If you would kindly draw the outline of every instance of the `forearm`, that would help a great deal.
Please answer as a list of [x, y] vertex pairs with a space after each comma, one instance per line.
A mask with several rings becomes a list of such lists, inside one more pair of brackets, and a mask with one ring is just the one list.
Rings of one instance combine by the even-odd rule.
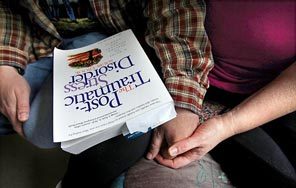
[[230, 128], [233, 134], [236, 134], [247, 131], [254, 128], [273, 120], [292, 112], [296, 110], [296, 63], [294, 63], [279, 75], [276, 79], [244, 101], [236, 107], [224, 115], [223, 116]]
[[202, 106], [203, 99], [209, 84], [207, 76], [213, 65], [210, 43], [205, 31], [204, 24], [206, 10], [204, 0], [196, 1], [192, 0], [184, 2], [182, 1], [173, 1], [165, 0], [161, 1], [153, 0], [148, 3], [146, 11], [146, 15], [148, 19], [148, 29], [146, 39], [147, 43], [152, 47], [153, 47], [161, 62], [165, 85], [173, 98], [176, 106], [182, 108], [198, 113]]

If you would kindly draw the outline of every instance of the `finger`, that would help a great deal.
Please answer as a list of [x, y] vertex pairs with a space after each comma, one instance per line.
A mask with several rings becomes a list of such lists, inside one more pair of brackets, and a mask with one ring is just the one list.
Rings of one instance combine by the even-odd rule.
[[17, 104], [17, 117], [20, 122], [24, 122], [28, 120], [29, 116], [29, 112], [30, 108], [29, 103], [29, 91], [25, 89], [21, 93], [20, 91], [16, 91], [15, 96], [16, 94]]
[[176, 156], [191, 150], [192, 149], [196, 148], [200, 145], [200, 141], [198, 136], [194, 134], [193, 135], [186, 139], [180, 141], [171, 146], [168, 151], [171, 156]]
[[149, 153], [148, 151], [146, 158], [147, 156], [147, 159], [151, 160], [155, 158], [155, 156], [159, 153], [162, 143], [164, 137], [163, 132], [161, 129], [155, 129], [153, 135], [152, 140], [150, 146]]
[[165, 141], [162, 145], [161, 150], [160, 148], [160, 152], [161, 156], [167, 159], [172, 159], [176, 156], [171, 156], [168, 151], [168, 145]]
[[18, 121], [16, 121], [12, 123], [13, 127], [13, 128], [17, 133], [18, 134], [23, 137], [24, 137], [22, 122]]
[[161, 155], [157, 155], [156, 158], [157, 162], [158, 162], [161, 164], [170, 168], [177, 169], [185, 166], [194, 161], [201, 159], [204, 155], [205, 154], [200, 148], [196, 148], [194, 149], [189, 151], [183, 154], [178, 156], [175, 158], [170, 160], [170, 159], [163, 158]]
[[173, 159], [167, 159], [160, 155], [157, 155], [155, 158], [158, 163], [165, 166], [170, 168], [177, 169], [182, 167], [185, 166], [191, 162], [186, 158], [181, 157], [183, 156], [179, 156]]
[[22, 124], [20, 121], [19, 122], [17, 118], [16, 111], [14, 110], [10, 110], [8, 111], [7, 112], [7, 117], [9, 120], [15, 132], [16, 132], [20, 135], [24, 137], [23, 131]]
[[19, 121], [18, 122], [17, 117], [16, 112], [17, 114], [16, 105], [16, 97], [14, 91], [13, 94], [7, 95], [7, 97], [3, 99], [2, 100], [1, 113], [6, 117], [7, 117], [14, 130], [18, 133], [22, 133], [22, 132]]

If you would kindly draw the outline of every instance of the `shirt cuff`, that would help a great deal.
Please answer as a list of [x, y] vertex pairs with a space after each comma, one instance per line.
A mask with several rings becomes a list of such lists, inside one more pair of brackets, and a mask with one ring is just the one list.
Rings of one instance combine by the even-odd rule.
[[202, 104], [206, 93], [207, 88], [197, 82], [192, 80], [192, 79], [184, 77], [170, 77], [165, 80], [165, 84], [175, 103], [175, 106], [178, 107], [190, 110], [199, 115], [202, 108]]
[[23, 73], [27, 63], [29, 59], [28, 54], [16, 48], [7, 46], [0, 46], [0, 65], [6, 65], [15, 67], [18, 71], [19, 73]]

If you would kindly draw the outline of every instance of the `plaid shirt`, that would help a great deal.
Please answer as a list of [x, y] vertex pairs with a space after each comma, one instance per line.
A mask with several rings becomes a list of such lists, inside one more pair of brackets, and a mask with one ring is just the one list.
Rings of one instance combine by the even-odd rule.
[[[165, 84], [169, 91], [175, 102], [175, 106], [191, 110], [196, 113], [200, 111], [206, 91], [209, 85], [207, 76], [213, 65], [210, 45], [203, 25], [205, 17], [205, 2], [202, 0], [148, 0], [144, 7], [142, 0], [90, 0], [90, 3], [99, 22], [104, 30], [111, 34], [130, 28], [136, 32], [146, 27], [145, 31], [146, 42], [154, 49], [161, 63]], [[23, 69], [30, 63], [41, 57], [45, 56], [52, 52], [53, 48], [59, 44], [62, 39], [54, 26], [42, 11], [38, 4], [38, 0], [25, 0], [21, 1], [11, 0], [0, 0], [0, 65], [9, 65]], [[143, 27], [143, 23], [148, 25]]]

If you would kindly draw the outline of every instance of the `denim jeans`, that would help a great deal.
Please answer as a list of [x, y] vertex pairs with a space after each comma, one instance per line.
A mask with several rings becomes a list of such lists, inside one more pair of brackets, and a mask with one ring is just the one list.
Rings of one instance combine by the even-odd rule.
[[[52, 74], [53, 66], [53, 57], [45, 57], [39, 59], [33, 63], [28, 65], [25, 72], [24, 77], [28, 82], [31, 88], [30, 99], [30, 112], [29, 119], [23, 125], [23, 129], [27, 140], [37, 146], [43, 148], [51, 148], [59, 146], [59, 144], [53, 142], [53, 87], [53, 72]], [[106, 36], [96, 32], [93, 32], [80, 36], [68, 39], [64, 39], [61, 48], [64, 49], [72, 49], [82, 47], [96, 42], [105, 38]], [[10, 123], [7, 118], [0, 114], [0, 135], [15, 133]]]

